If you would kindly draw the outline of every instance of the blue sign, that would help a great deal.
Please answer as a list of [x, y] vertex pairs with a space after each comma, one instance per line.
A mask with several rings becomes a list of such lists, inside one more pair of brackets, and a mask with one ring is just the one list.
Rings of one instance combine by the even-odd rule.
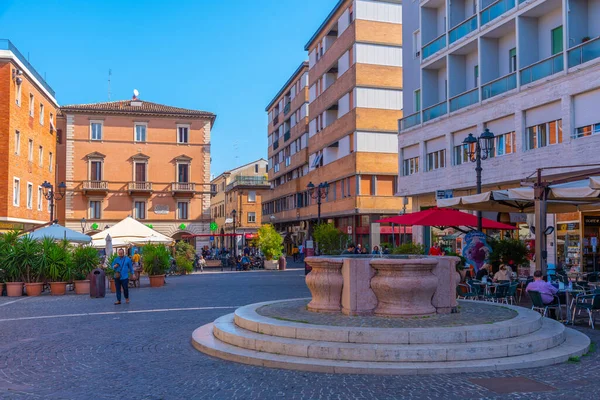
[[489, 256], [492, 250], [490, 245], [487, 243], [486, 236], [484, 233], [477, 231], [470, 231], [465, 236], [465, 245], [462, 254], [466, 259], [466, 264], [474, 267], [475, 273], [479, 271], [483, 265], [489, 262]]
[[214, 241], [215, 239], [215, 237], [214, 236], [210, 236], [209, 239], [209, 241]]

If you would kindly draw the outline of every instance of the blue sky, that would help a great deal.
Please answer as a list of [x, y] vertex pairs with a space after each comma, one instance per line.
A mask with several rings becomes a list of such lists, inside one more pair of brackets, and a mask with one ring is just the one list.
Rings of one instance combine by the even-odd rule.
[[212, 138], [212, 174], [216, 175], [226, 170], [267, 155], [267, 119], [264, 108], [303, 60], [308, 59], [303, 47], [334, 6], [338, 0], [176, 0], [0, 0], [0, 38], [9, 39], [25, 55], [56, 92], [59, 105], [107, 101], [108, 70], [112, 69], [111, 100], [129, 99], [134, 88], [139, 89], [141, 99], [177, 106], [214, 112], [218, 115]]

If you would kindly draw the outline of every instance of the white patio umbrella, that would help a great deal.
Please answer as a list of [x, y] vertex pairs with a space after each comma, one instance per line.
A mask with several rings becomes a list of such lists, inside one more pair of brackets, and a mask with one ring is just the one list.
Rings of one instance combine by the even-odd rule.
[[594, 177], [590, 177], [590, 187], [593, 189], [600, 189], [600, 176], [592, 176]]
[[170, 238], [166, 237], [151, 236], [151, 237], [135, 239], [130, 240], [129, 243], [132, 244], [140, 245], [152, 243], [155, 244], [164, 244], [169, 245], [173, 244], [174, 240]]
[[113, 252], [113, 248], [112, 239], [110, 235], [107, 235], [105, 239], [105, 249], [106, 257], [108, 258], [111, 256]]

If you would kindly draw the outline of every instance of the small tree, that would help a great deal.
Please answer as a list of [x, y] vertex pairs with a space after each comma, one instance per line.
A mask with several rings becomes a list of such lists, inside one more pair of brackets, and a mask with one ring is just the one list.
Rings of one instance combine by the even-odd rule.
[[518, 239], [504, 239], [500, 240], [490, 240], [489, 243], [492, 248], [492, 251], [490, 255], [490, 262], [496, 270], [502, 262], [503, 263], [515, 268], [521, 265], [528, 265], [528, 257], [527, 259], [528, 252], [526, 244]]
[[339, 231], [333, 224], [327, 223], [321, 223], [314, 228], [313, 235], [314, 238], [317, 243], [320, 254], [330, 255], [339, 254], [342, 250], [341, 246], [345, 244], [347, 239], [346, 235]]
[[267, 260], [277, 259], [282, 255], [283, 247], [283, 238], [275, 229], [272, 224], [267, 224], [260, 227], [258, 231], [257, 240], [258, 245]]
[[181, 257], [185, 257], [189, 261], [193, 262], [196, 253], [195, 249], [192, 245], [187, 242], [183, 241], [180, 241], [175, 244], [174, 249], [175, 247], [175, 258]]
[[409, 242], [394, 248], [392, 252], [393, 254], [404, 255], [421, 255], [425, 254], [425, 250], [424, 245], [420, 244], [416, 244]]

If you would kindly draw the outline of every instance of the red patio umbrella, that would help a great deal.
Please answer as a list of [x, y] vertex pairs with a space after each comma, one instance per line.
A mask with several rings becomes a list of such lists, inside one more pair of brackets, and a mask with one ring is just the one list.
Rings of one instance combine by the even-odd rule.
[[[375, 221], [379, 223], [391, 223], [401, 225], [414, 226], [412, 225], [423, 226], [446, 227], [457, 227], [462, 226], [477, 227], [477, 217], [471, 214], [452, 209], [444, 208], [434, 208], [414, 213], [401, 215]], [[486, 229], [509, 230], [518, 229], [510, 225], [497, 222], [489, 219], [483, 218], [482, 223], [482, 227]]]

